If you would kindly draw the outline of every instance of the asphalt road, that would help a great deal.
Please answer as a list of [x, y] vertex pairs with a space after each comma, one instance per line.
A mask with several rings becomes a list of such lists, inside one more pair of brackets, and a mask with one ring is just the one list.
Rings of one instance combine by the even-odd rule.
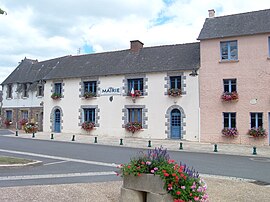
[[[127, 162], [141, 150], [133, 148], [107, 146], [95, 144], [83, 144], [67, 142], [62, 142], [28, 139], [17, 138], [0, 135], [0, 155], [13, 156], [44, 161], [43, 165], [39, 166], [18, 168], [0, 168], [0, 187], [11, 186], [37, 185], [40, 184], [54, 184], [77, 183], [106, 181], [121, 180], [113, 172], [117, 170], [116, 165]], [[270, 183], [270, 159], [253, 157], [236, 156], [207, 153], [198, 153], [175, 151], [169, 152], [171, 158], [184, 163], [190, 167], [194, 167], [200, 173], [204, 174], [228, 176], [257, 180]]]

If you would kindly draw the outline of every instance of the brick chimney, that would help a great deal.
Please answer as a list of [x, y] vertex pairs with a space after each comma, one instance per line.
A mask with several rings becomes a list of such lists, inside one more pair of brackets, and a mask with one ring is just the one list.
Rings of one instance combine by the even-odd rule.
[[209, 11], [208, 9], [209, 14], [209, 18], [211, 18], [215, 17], [215, 10], [214, 9], [210, 9]]
[[142, 49], [144, 44], [138, 40], [132, 40], [134, 41], [130, 41], [130, 50], [136, 52], [137, 52], [141, 49]]

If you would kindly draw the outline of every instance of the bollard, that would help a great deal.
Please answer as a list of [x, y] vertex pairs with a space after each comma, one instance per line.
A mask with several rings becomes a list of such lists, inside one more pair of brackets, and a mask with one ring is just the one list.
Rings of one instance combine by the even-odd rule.
[[218, 152], [217, 148], [217, 144], [215, 144], [214, 147], [214, 152]]
[[94, 137], [94, 143], [97, 143], [97, 137]]
[[148, 147], [151, 147], [151, 140], [149, 140], [148, 143]]
[[123, 145], [123, 139], [121, 137], [120, 141], [120, 145]]
[[74, 134], [71, 141], [75, 141], [75, 136]]
[[32, 138], [35, 138], [35, 133], [33, 131]]
[[15, 136], [18, 136], [18, 131], [16, 129]]
[[54, 136], [52, 132], [51, 137], [51, 139], [54, 139]]
[[254, 145], [253, 150], [253, 155], [257, 155], [256, 147]]
[[181, 141], [180, 144], [179, 150], [183, 150], [183, 143]]

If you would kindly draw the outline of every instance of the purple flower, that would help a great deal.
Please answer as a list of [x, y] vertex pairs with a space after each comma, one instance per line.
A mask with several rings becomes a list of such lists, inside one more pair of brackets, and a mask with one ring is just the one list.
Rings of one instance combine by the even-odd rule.
[[159, 169], [156, 167], [155, 166], [154, 171], [157, 171]]

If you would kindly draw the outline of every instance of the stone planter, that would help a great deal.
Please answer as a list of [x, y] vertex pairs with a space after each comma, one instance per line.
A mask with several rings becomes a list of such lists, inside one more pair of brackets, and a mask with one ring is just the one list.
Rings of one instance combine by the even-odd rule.
[[121, 193], [120, 202], [132, 201], [133, 202], [172, 202], [173, 198], [167, 192], [163, 187], [164, 187], [164, 183], [160, 177], [156, 175], [150, 174], [143, 174], [140, 176], [135, 176], [131, 175], [125, 176], [123, 178], [123, 186], [121, 189]]

